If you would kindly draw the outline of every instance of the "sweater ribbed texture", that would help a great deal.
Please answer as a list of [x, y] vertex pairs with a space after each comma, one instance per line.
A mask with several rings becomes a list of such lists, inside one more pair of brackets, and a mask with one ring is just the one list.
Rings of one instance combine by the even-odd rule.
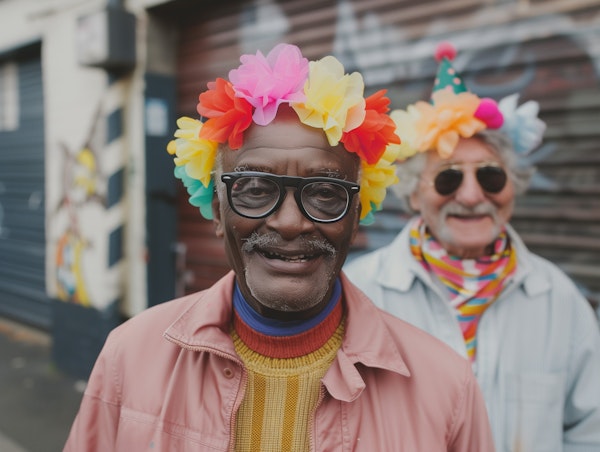
[[[234, 329], [231, 334], [237, 352], [246, 366], [248, 373], [248, 379], [245, 396], [236, 417], [236, 452], [273, 451], [309, 451], [309, 423], [313, 416], [318, 402], [321, 388], [321, 381], [341, 345], [344, 332], [344, 322], [338, 319], [338, 323], [328, 340], [317, 349], [303, 355], [290, 358], [274, 358], [251, 350]], [[323, 328], [327, 329], [331, 328], [331, 322], [324, 321], [316, 327], [302, 335], [302, 342], [307, 349], [311, 349], [313, 344], [322, 342]], [[276, 349], [281, 350], [286, 340], [297, 349], [298, 335], [285, 338], [278, 338]], [[252, 330], [242, 328], [247, 339]], [[235, 322], [239, 328], [241, 322], [238, 317]], [[255, 339], [248, 342], [253, 343], [261, 342]], [[271, 345], [267, 349], [273, 350]]]

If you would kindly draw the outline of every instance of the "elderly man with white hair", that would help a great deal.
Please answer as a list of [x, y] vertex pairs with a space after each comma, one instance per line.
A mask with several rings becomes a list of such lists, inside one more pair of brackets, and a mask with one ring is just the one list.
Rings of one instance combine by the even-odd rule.
[[509, 223], [516, 196], [527, 188], [532, 170], [518, 166], [519, 156], [539, 146], [546, 125], [537, 118], [538, 105], [531, 101], [517, 108], [517, 95], [510, 96], [497, 103], [490, 99], [482, 99], [467, 90], [450, 63], [455, 49], [447, 45], [438, 47], [439, 72], [430, 102], [421, 102], [391, 113], [402, 141], [401, 150], [403, 157], [397, 168], [399, 183], [391, 188], [415, 215], [392, 242], [384, 247], [356, 258], [343, 267], [346, 273], [378, 306], [439, 338], [470, 361], [485, 398], [497, 452], [600, 451], [600, 334], [594, 311], [570, 279], [554, 264], [530, 252]]

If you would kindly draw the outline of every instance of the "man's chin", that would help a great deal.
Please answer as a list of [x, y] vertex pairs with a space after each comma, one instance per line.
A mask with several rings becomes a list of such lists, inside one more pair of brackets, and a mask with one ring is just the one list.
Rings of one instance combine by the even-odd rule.
[[253, 297], [259, 304], [269, 309], [284, 312], [296, 312], [305, 311], [312, 308], [320, 302], [327, 293], [328, 285], [324, 284], [318, 284], [313, 276], [281, 275], [263, 277], [259, 275], [253, 275], [252, 270], [246, 273], [246, 282]]
[[495, 239], [497, 236], [491, 231], [482, 234], [480, 230], [476, 230], [470, 231], [466, 230], [460, 231], [451, 231], [445, 230], [437, 239], [449, 255], [465, 258], [472, 258], [479, 257], [485, 254], [488, 247]]
[[315, 300], [318, 300], [323, 297], [315, 298], [307, 298], [305, 293], [302, 297], [286, 296], [282, 300], [282, 292], [276, 291], [275, 293], [261, 290], [260, 292], [252, 291], [254, 298], [260, 305], [269, 310], [287, 314], [293, 316], [293, 314], [307, 311], [315, 307]]

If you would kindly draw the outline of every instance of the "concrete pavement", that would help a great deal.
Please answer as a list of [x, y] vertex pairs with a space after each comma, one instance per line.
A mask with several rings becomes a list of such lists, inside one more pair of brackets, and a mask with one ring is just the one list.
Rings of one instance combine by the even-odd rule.
[[0, 432], [0, 450], [3, 452], [26, 452], [28, 451], [14, 442], [9, 438]]
[[85, 382], [74, 379], [59, 371], [51, 361], [51, 339], [49, 334], [0, 317], [0, 452], [61, 452], [80, 403]]

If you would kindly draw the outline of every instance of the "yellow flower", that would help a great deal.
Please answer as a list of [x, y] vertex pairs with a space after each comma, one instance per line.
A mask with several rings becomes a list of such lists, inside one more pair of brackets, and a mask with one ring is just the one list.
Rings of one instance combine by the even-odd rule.
[[387, 146], [388, 151], [395, 153], [398, 160], [404, 160], [414, 155], [419, 151], [415, 145], [416, 137], [417, 139], [415, 125], [419, 117], [419, 111], [411, 105], [407, 109], [407, 111], [401, 110], [395, 110], [390, 113], [390, 117], [394, 122], [396, 126], [396, 134], [401, 138], [401, 144], [391, 144]]
[[360, 183], [361, 187], [359, 194], [362, 206], [360, 218], [362, 221], [375, 210], [379, 210], [386, 195], [386, 191], [388, 187], [398, 182], [398, 179], [396, 175], [394, 163], [398, 157], [397, 149], [389, 145], [378, 163], [371, 165], [362, 160], [362, 166], [361, 179]]
[[304, 88], [306, 99], [303, 103], [291, 103], [303, 123], [315, 128], [320, 128], [324, 130], [331, 146], [337, 145], [343, 133], [352, 130], [364, 122], [365, 115], [364, 82], [361, 74], [357, 72], [345, 75], [343, 66], [335, 57], [327, 56], [320, 60], [309, 62], [309, 77]]
[[442, 158], [450, 157], [456, 146], [460, 137], [469, 138], [486, 127], [485, 123], [473, 117], [479, 105], [480, 99], [475, 95], [469, 92], [463, 92], [456, 94], [450, 90], [437, 90], [432, 95], [432, 103], [420, 101], [413, 105], [419, 115], [415, 125], [415, 146], [419, 151], [436, 150]]
[[200, 180], [205, 187], [209, 185], [211, 178], [211, 174], [216, 156], [217, 148], [217, 143], [213, 141], [199, 138], [199, 133], [202, 127], [202, 123], [198, 120], [187, 117], [182, 117], [177, 120], [177, 124], [179, 128], [174, 135], [176, 139], [170, 142], [167, 147], [168, 153], [177, 155], [174, 159], [176, 166], [185, 166], [186, 172], [190, 177]]

